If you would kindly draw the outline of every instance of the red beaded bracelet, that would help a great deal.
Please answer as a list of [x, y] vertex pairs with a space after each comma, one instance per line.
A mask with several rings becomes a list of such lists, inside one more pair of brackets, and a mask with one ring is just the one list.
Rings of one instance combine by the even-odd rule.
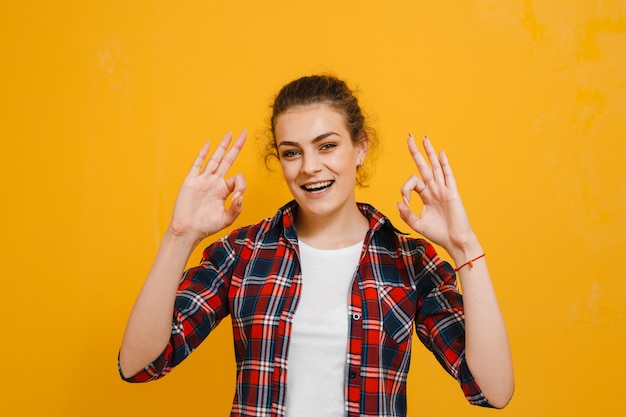
[[464, 267], [468, 265], [469, 265], [470, 269], [473, 268], [473, 262], [485, 256], [487, 254], [483, 253], [477, 257], [468, 261], [465, 263], [454, 269], [455, 272], [457, 272]]

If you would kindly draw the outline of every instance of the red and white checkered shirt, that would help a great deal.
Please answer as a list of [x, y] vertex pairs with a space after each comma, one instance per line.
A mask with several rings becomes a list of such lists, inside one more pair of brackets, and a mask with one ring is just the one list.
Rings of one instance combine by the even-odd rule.
[[[257, 224], [238, 229], [206, 248], [201, 264], [185, 272], [177, 294], [170, 343], [159, 357], [142, 371], [126, 380], [132, 382], [144, 382], [162, 377], [189, 355], [227, 315], [231, 315], [237, 365], [236, 391], [230, 416], [284, 416], [288, 367], [287, 361], [292, 322], [301, 291], [302, 280], [294, 218], [297, 204], [292, 201], [278, 211], [276, 215]], [[359, 204], [360, 211], [369, 219], [370, 226], [350, 293], [349, 306], [349, 338], [346, 359], [345, 407], [347, 416], [406, 416], [406, 383], [414, 328], [419, 338], [450, 374], [458, 380], [469, 403], [484, 406], [490, 405], [469, 371], [464, 354], [464, 316], [462, 302], [452, 267], [441, 259], [426, 240], [407, 237], [395, 229], [386, 217], [369, 205]]]

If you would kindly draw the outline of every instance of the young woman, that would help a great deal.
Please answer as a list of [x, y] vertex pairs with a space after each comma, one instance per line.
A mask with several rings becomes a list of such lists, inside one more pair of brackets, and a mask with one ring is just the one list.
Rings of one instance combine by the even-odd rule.
[[[355, 202], [355, 185], [362, 181], [362, 165], [376, 138], [367, 127], [356, 98], [343, 81], [327, 76], [301, 77], [282, 88], [275, 100], [271, 122], [273, 137], [269, 149], [278, 159], [293, 199], [273, 217], [233, 231], [205, 249], [200, 266], [183, 271], [192, 251], [204, 238], [231, 225], [241, 212], [245, 181], [241, 175], [225, 177], [247, 138], [245, 131], [234, 140], [228, 133], [209, 158], [209, 143], [202, 148], [180, 190], [171, 221], [145, 283], [132, 310], [120, 350], [119, 365], [123, 379], [133, 382], [149, 381], [165, 375], [195, 349], [225, 316], [231, 315], [237, 364], [237, 381], [231, 416], [406, 416], [406, 382], [414, 328], [420, 340], [459, 383], [469, 403], [500, 408], [507, 404], [513, 393], [513, 372], [506, 328], [491, 284], [484, 252], [467, 219], [448, 160], [443, 152], [437, 154], [426, 137], [423, 144], [429, 164], [410, 135], [407, 145], [420, 175], [412, 175], [401, 188], [400, 216], [413, 230], [444, 248], [457, 266], [456, 270], [440, 259], [430, 243], [399, 233], [385, 216], [369, 205]], [[418, 216], [409, 206], [413, 191], [423, 200], [423, 210]], [[456, 275], [462, 282], [463, 298], [457, 289]]]

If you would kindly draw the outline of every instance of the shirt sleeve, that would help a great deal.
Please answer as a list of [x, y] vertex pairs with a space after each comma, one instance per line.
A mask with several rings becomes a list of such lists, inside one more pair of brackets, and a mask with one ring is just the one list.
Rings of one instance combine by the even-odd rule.
[[189, 269], [184, 273], [177, 292], [175, 303], [170, 340], [162, 353], [151, 363], [138, 373], [130, 377], [124, 377], [118, 364], [118, 370], [122, 379], [128, 382], [145, 382], [157, 379], [166, 375], [196, 349], [200, 344], [229, 312], [228, 303], [228, 293], [230, 280], [236, 257], [235, 251], [229, 239], [224, 238], [207, 247], [204, 251], [201, 265]]
[[492, 407], [476, 382], [467, 365], [465, 354], [465, 339], [464, 312], [462, 296], [459, 292], [454, 271], [450, 264], [440, 259], [433, 246], [424, 240], [425, 247], [421, 262], [422, 271], [417, 271], [417, 283], [419, 295], [418, 304], [418, 312], [416, 318], [416, 332], [423, 344], [432, 352], [444, 369], [458, 381], [467, 400], [472, 404], [487, 407]]

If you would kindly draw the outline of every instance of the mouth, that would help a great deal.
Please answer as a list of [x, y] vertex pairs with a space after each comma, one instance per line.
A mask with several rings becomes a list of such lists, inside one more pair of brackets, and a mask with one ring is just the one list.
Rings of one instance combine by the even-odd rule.
[[331, 186], [334, 182], [335, 181], [321, 181], [323, 182], [312, 183], [301, 186], [301, 189], [310, 193], [319, 193], [325, 190]]

